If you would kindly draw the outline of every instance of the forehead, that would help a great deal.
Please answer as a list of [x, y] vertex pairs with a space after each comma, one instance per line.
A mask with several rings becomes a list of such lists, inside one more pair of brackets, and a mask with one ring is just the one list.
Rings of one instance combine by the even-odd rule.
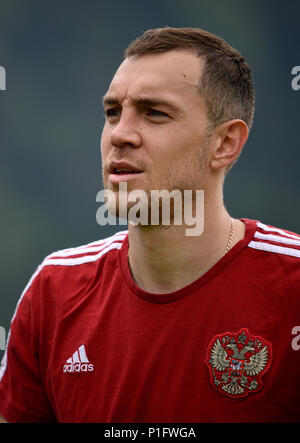
[[200, 96], [197, 87], [204, 61], [190, 52], [179, 50], [174, 50], [164, 53], [158, 53], [135, 56], [125, 59], [120, 66], [114, 76], [110, 85], [107, 95], [117, 96], [121, 103], [125, 98], [148, 94], [162, 95], [167, 98], [189, 99], [192, 97], [199, 99]]

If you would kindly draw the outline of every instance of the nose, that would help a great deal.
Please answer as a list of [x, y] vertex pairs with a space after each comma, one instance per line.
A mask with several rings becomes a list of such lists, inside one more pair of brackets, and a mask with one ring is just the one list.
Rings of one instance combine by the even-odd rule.
[[136, 148], [140, 147], [142, 143], [142, 138], [140, 132], [138, 118], [131, 112], [124, 109], [118, 121], [113, 129], [111, 133], [111, 142], [112, 146], [119, 148], [123, 148], [127, 147]]

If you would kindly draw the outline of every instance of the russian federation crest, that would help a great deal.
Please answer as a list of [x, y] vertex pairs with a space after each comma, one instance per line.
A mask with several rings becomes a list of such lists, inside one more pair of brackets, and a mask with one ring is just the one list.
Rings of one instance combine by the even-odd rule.
[[210, 372], [210, 377], [213, 387], [220, 393], [233, 398], [240, 398], [259, 391], [263, 385], [262, 377], [269, 369], [272, 359], [272, 347], [270, 343], [259, 336], [252, 335], [247, 329], [243, 329], [237, 333], [228, 332], [220, 335], [216, 335], [212, 340], [208, 348], [207, 362]]

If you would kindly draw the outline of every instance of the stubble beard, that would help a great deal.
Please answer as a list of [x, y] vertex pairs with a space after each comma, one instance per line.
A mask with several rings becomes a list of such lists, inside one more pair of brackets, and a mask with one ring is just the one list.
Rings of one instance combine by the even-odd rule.
[[[193, 192], [192, 205], [196, 204], [195, 203], [196, 190], [204, 190], [204, 185], [205, 179], [204, 174], [208, 167], [209, 147], [209, 136], [207, 136], [202, 146], [198, 150], [197, 154], [187, 162], [183, 170], [183, 173], [179, 175], [172, 165], [167, 169], [163, 176], [155, 177], [143, 186], [140, 190], [145, 193], [145, 201], [143, 204], [147, 205], [148, 217], [149, 223], [145, 228], [150, 226], [154, 229], [169, 229], [174, 227], [174, 220], [175, 216], [174, 207], [174, 200], [170, 198], [170, 224], [166, 225], [162, 224], [162, 218], [163, 198], [159, 198], [159, 213], [158, 217], [159, 221], [158, 225], [151, 225], [151, 191], [165, 191], [170, 194], [173, 191], [179, 191], [182, 199], [182, 211], [184, 211], [184, 191], [188, 190]], [[103, 166], [102, 171], [102, 177], [105, 188], [113, 191], [115, 198], [113, 201], [109, 198], [106, 199], [106, 205], [108, 212], [118, 218], [122, 215], [126, 214], [127, 221], [130, 217], [130, 211], [137, 202], [128, 201], [127, 197], [130, 192], [138, 189], [129, 183], [127, 187], [127, 196], [120, 194], [118, 185], [110, 186], [108, 175], [104, 173], [105, 168]], [[195, 215], [195, 209], [193, 205], [192, 211]], [[119, 202], [122, 202], [122, 209]], [[182, 164], [179, 168], [182, 169]]]

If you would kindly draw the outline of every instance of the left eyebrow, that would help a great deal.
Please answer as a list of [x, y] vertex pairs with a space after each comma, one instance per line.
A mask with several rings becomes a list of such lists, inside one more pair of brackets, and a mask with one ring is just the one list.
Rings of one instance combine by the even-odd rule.
[[[138, 107], [142, 107], [146, 106], [153, 107], [162, 106], [169, 109], [174, 112], [179, 112], [179, 108], [174, 104], [168, 101], [161, 98], [151, 97], [139, 97], [131, 100], [134, 105]], [[103, 105], [106, 106], [111, 106], [120, 105], [120, 104], [119, 100], [115, 97], [111, 95], [107, 95], [103, 97]]]
[[152, 107], [164, 107], [174, 111], [178, 111], [178, 107], [175, 105], [166, 100], [160, 98], [150, 97], [142, 97], [133, 100], [134, 104], [139, 107], [147, 106]]

